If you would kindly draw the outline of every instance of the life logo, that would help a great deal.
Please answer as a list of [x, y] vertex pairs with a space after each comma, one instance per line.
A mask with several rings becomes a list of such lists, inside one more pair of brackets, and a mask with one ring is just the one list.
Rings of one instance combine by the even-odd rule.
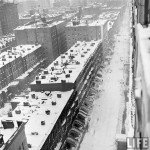
[[147, 150], [149, 147], [149, 138], [146, 137], [140, 138], [129, 137], [126, 139], [127, 145], [127, 149], [143, 150]]

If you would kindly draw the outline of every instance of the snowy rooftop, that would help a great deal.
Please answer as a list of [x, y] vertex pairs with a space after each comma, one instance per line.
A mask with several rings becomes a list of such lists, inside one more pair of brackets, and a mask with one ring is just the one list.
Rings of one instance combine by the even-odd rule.
[[87, 21], [90, 23], [87, 24], [85, 20], [81, 20], [79, 24], [77, 25], [73, 25], [73, 23], [71, 22], [68, 23], [66, 27], [70, 27], [77, 28], [75, 27], [87, 26], [85, 27], [90, 26], [100, 26], [104, 25], [107, 21], [107, 19], [103, 20], [104, 19], [99, 19], [93, 22], [91, 22]]
[[29, 54], [31, 53], [40, 47], [42, 46], [40, 45], [20, 45], [16, 47], [14, 47], [10, 50], [8, 50], [0, 54], [0, 68], [11, 62], [20, 57], [24, 57]]
[[137, 26], [138, 39], [139, 43], [138, 46], [139, 44], [139, 52], [142, 66], [145, 79], [145, 82], [148, 90], [147, 90], [149, 97], [150, 95], [150, 89], [149, 91], [150, 85], [150, 64], [149, 66], [150, 62], [150, 27], [146, 28], [147, 27], [143, 28], [139, 23]]
[[[61, 83], [62, 80], [64, 80], [68, 83], [74, 83], [76, 80], [78, 76], [83, 69], [89, 59], [93, 56], [95, 51], [98, 47], [101, 42], [101, 40], [97, 40], [99, 41], [81, 42], [79, 41], [73, 46], [64, 54], [59, 57], [42, 72], [35, 81], [31, 83], [31, 85], [35, 85], [38, 80], [39, 82], [40, 80], [41, 84], [46, 84]], [[58, 80], [53, 80], [52, 78], [56, 78]], [[67, 65], [66, 66], [63, 64], [67, 63]], [[69, 77], [66, 76], [69, 75]], [[73, 59], [70, 58], [72, 57]], [[55, 69], [52, 69], [53, 68]]]
[[21, 57], [24, 57], [29, 54], [41, 47], [41, 45], [18, 45], [17, 47], [13, 48], [13, 50], [19, 53], [20, 53]]
[[99, 19], [98, 20], [93, 22], [93, 23], [90, 24], [90, 26], [102, 26], [106, 24], [107, 22], [107, 20]]
[[112, 20], [116, 20], [120, 12], [118, 11], [107, 11], [109, 12], [104, 12], [101, 14], [99, 16], [100, 19]]
[[[27, 122], [25, 126], [25, 132], [27, 139], [27, 143], [32, 145], [31, 146], [30, 150], [40, 150], [45, 141], [47, 137], [51, 132], [57, 120], [66, 104], [70, 97], [73, 92], [73, 90], [65, 92], [30, 92], [29, 95], [14, 98], [11, 102], [13, 103], [17, 102], [17, 106], [12, 112], [12, 118], [7, 115], [5, 115], [1, 116], [0, 120], [2, 121], [9, 120], [13, 121], [14, 125], [14, 127], [10, 129], [4, 129], [2, 124], [0, 121], [0, 129], [1, 127], [0, 133], [3, 134], [4, 138], [4, 142], [5, 144], [18, 128], [17, 123], [17, 121], [20, 121]], [[50, 114], [47, 114], [46, 111], [50, 111]], [[45, 123], [45, 125], [42, 125], [41, 121]], [[56, 102], [56, 105], [53, 105], [53, 102]], [[58, 95], [62, 95], [59, 98]], [[39, 134], [37, 135], [33, 134], [35, 133]]]
[[18, 26], [15, 30], [20, 30], [29, 29], [42, 28], [49, 28], [53, 27], [53, 26], [63, 22], [64, 21], [54, 21], [56, 22], [51, 22], [46, 24], [46, 26], [42, 23], [44, 22], [37, 22], [35, 25], [34, 23], [29, 25]]

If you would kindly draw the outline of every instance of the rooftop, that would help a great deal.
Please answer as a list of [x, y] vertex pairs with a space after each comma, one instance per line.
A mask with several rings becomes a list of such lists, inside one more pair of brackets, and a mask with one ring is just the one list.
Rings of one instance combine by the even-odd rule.
[[73, 22], [69, 22], [66, 27], [73, 27], [74, 28], [84, 26], [100, 26], [104, 25], [107, 21], [107, 19], [103, 20], [104, 19], [98, 19], [98, 20], [86, 23], [86, 21], [85, 20], [81, 20], [79, 24], [75, 25], [73, 25]]
[[46, 26], [43, 24], [44, 23], [40, 21], [40, 22], [35, 23], [27, 25], [19, 26], [14, 30], [19, 30], [30, 29], [43, 28], [50, 28], [54, 26], [55, 25], [59, 24], [60, 23], [64, 21], [58, 21], [52, 22], [50, 19], [50, 23], [47, 23]]
[[[94, 54], [95, 51], [98, 47], [100, 43], [100, 39], [99, 41], [83, 42], [79, 42], [79, 41], [64, 54], [58, 57], [53, 63], [48, 66], [48, 68], [41, 73], [31, 85], [37, 84], [37, 81], [40, 81], [42, 85], [43, 84], [48, 84], [61, 83], [62, 80], [64, 80], [68, 83], [74, 83], [87, 62]], [[68, 65], [65, 65], [66, 64]]]
[[107, 11], [109, 12], [104, 12], [101, 14], [99, 16], [100, 19], [111, 20], [116, 20], [120, 12], [121, 11]]
[[[73, 89], [68, 91], [63, 92], [59, 91], [47, 91], [35, 92], [31, 91], [29, 94], [25, 94], [14, 98], [11, 102], [12, 106], [14, 106], [14, 110], [13, 110], [9, 113], [1, 116], [0, 119], [2, 122], [12, 121], [11, 126], [13, 123], [14, 127], [10, 126], [8, 127], [10, 128], [4, 129], [4, 125], [0, 122], [0, 129], [1, 127], [0, 133], [4, 135], [4, 143], [6, 143], [14, 133], [17, 129], [18, 125], [16, 122], [21, 121], [26, 123], [25, 128], [25, 132], [27, 140], [27, 143], [31, 145], [31, 149], [30, 147], [29, 150], [40, 150], [45, 141], [47, 137], [51, 132], [56, 122], [63, 110], [73, 92]], [[47, 74], [47, 78], [49, 78], [54, 75], [56, 75], [57, 70], [59, 74], [58, 77], [62, 79], [65, 78], [64, 73], [62, 73], [63, 69], [67, 72], [68, 70], [72, 70], [72, 72], [69, 81], [73, 83], [85, 65], [87, 61], [93, 54], [95, 50], [101, 42], [99, 39], [99, 41], [83, 42], [78, 42], [70, 49], [64, 54], [59, 57], [45, 70], [44, 70], [40, 76], [45, 73], [43, 72], [45, 71], [49, 71], [49, 74]], [[67, 65], [65, 69], [64, 67], [60, 65], [63, 64], [63, 63], [68, 60], [69, 65]], [[56, 63], [60, 64], [55, 66], [54, 72], [51, 71], [51, 67]], [[79, 63], [78, 65], [74, 62], [78, 61]], [[46, 78], [44, 82], [49, 82]], [[82, 58], [81, 55], [85, 55]], [[60, 83], [60, 80], [56, 81]], [[69, 57], [69, 56], [73, 58], [69, 58]]]
[[6, 51], [1, 53], [0, 56], [0, 68], [11, 62], [20, 57], [24, 57], [29, 54], [31, 53], [40, 47], [42, 46], [40, 45], [20, 45], [16, 47], [14, 47], [10, 50], [8, 50]]
[[[14, 133], [17, 129], [18, 128], [17, 121], [27, 122], [25, 126], [25, 131], [27, 139], [27, 142], [33, 147], [29, 150], [36, 149], [36, 150], [40, 149], [48, 135], [49, 135], [55, 124], [62, 111], [70, 97], [73, 91], [72, 89], [71, 91], [65, 92], [30, 92], [29, 95], [22, 96], [14, 98], [11, 102], [12, 103], [16, 103], [17, 107], [12, 111], [12, 117], [11, 117], [7, 115], [3, 115], [0, 119], [0, 120], [4, 122], [9, 120], [13, 122], [14, 126], [7, 129], [4, 129], [4, 127], [0, 121], [0, 129], [1, 127], [0, 133], [4, 135], [4, 142], [5, 144]], [[40, 124], [43, 120], [45, 123], [45, 125]], [[61, 98], [58, 98], [58, 94], [61, 95]], [[35, 131], [39, 135], [34, 135]], [[56, 102], [56, 105], [53, 105], [53, 102]], [[48, 110], [50, 113], [49, 115], [47, 112]], [[35, 123], [36, 121], [36, 125], [35, 127]]]

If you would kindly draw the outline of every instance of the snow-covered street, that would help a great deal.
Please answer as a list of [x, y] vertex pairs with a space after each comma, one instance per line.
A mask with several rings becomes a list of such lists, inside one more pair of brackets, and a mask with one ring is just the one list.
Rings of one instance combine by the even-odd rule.
[[104, 69], [102, 74], [103, 76], [103, 83], [100, 85], [99, 90], [100, 90], [99, 95], [97, 99], [95, 99], [94, 104], [93, 110], [91, 116], [91, 120], [89, 124], [89, 128], [83, 139], [83, 140], [80, 146], [80, 150], [114, 150], [115, 146], [116, 134], [120, 134], [121, 130], [119, 126], [121, 126], [123, 113], [125, 106], [125, 99], [124, 92], [126, 80], [124, 68], [125, 68], [125, 64], [127, 64], [129, 60], [129, 51], [130, 45], [129, 47], [130, 35], [130, 26], [129, 8], [127, 8], [124, 14], [124, 16], [119, 32], [114, 36], [115, 38], [115, 44], [113, 52], [112, 58], [110, 61], [110, 65], [109, 65]]

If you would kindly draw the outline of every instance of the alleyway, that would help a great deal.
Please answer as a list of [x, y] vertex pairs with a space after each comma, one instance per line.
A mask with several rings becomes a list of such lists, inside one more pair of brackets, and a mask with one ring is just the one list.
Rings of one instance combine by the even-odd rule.
[[91, 115], [91, 120], [89, 126], [89, 128], [80, 146], [80, 150], [114, 150], [115, 148], [115, 144], [116, 134], [121, 131], [118, 131], [118, 124], [123, 122], [118, 120], [122, 120], [122, 116], [125, 105], [124, 90], [125, 77], [124, 64], [128, 63], [129, 51], [129, 39], [130, 41], [129, 35], [130, 31], [129, 24], [130, 26], [129, 17], [129, 10], [127, 7], [120, 29], [119, 34], [115, 35], [115, 42], [114, 53], [111, 60], [109, 65], [103, 70], [103, 82], [99, 88], [102, 92], [99, 92], [99, 97], [95, 100], [92, 114]]

